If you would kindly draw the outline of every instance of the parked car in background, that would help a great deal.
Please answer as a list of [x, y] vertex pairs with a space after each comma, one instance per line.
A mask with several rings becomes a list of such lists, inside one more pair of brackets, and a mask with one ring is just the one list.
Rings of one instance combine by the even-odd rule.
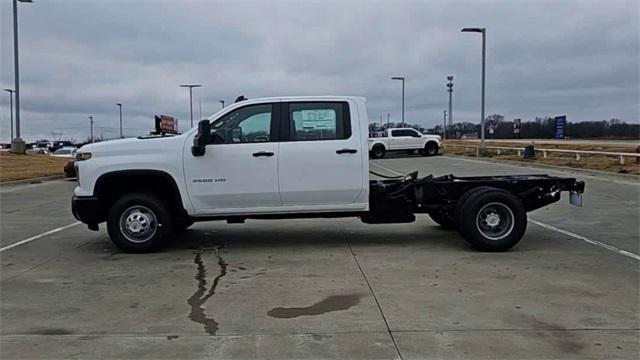
[[40, 139], [42, 140], [37, 140], [32, 146], [32, 148], [43, 148], [47, 149], [51, 148], [52, 144], [51, 141], [44, 139]]
[[50, 155], [56, 157], [74, 158], [77, 150], [75, 147], [66, 146], [57, 150]]
[[73, 178], [77, 177], [77, 172], [75, 166], [75, 158], [68, 160], [63, 169], [66, 178]]
[[27, 155], [28, 154], [50, 155], [50, 151], [45, 147], [34, 147], [26, 150]]
[[380, 137], [369, 138], [369, 151], [372, 158], [380, 158], [384, 157], [385, 153], [391, 151], [406, 151], [413, 152], [418, 151], [425, 156], [436, 156], [439, 150], [441, 137], [437, 135], [431, 135], [423, 134], [412, 128], [391, 128], [385, 130]]
[[54, 152], [64, 147], [75, 147], [73, 143], [70, 141], [54, 141], [50, 146], [49, 148], [51, 152]]

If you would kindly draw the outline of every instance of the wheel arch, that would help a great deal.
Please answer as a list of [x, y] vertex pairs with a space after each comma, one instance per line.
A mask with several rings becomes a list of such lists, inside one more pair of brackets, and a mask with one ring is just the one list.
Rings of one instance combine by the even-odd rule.
[[163, 170], [143, 169], [138, 169], [134, 170], [118, 170], [105, 173], [99, 176], [95, 183], [94, 190], [94, 196], [100, 200], [99, 217], [101, 221], [106, 220], [107, 213], [109, 209], [118, 198], [128, 193], [137, 192], [151, 193], [156, 195], [167, 202], [180, 215], [186, 215], [180, 191], [177, 182], [170, 174]]
[[382, 146], [382, 147], [385, 151], [387, 150], [385, 144], [383, 142], [377, 141], [378, 142], [374, 142], [371, 146], [372, 151], [376, 146]]
[[440, 148], [440, 145], [436, 140], [430, 139], [425, 142], [424, 147], [429, 146], [431, 144], [435, 145], [437, 147], [435, 148]]

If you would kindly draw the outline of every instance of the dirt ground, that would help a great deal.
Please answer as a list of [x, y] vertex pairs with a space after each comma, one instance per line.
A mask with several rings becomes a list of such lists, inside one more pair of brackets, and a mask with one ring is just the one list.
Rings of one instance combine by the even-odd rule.
[[19, 180], [46, 176], [63, 175], [63, 167], [69, 159], [51, 157], [47, 155], [20, 155], [7, 152], [0, 152], [0, 182]]
[[[640, 175], [640, 164], [634, 158], [625, 158], [625, 165], [619, 165], [619, 157], [595, 155], [590, 155], [580, 154], [580, 161], [572, 154], [548, 153], [548, 157], [545, 160], [540, 149], [562, 149], [636, 153], [636, 147], [632, 145], [628, 146], [617, 144], [608, 145], [604, 144], [536, 144], [534, 140], [533, 144], [536, 150], [536, 159], [532, 160], [524, 160], [514, 152], [502, 150], [499, 156], [495, 150], [488, 150], [487, 156], [496, 159], [514, 160], [584, 169], [606, 171], [616, 173], [620, 173]], [[457, 140], [447, 140], [442, 150], [442, 154], [475, 156], [475, 143]], [[499, 141], [486, 141], [487, 146], [493, 146], [516, 147], [522, 148], [525, 144], [501, 140]], [[445, 146], [448, 144], [459, 145], [469, 145], [468, 149], [460, 147]]]

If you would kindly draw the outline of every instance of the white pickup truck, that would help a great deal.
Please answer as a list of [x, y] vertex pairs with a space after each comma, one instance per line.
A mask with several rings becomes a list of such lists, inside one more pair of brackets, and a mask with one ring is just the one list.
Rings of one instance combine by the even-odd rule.
[[433, 135], [423, 134], [416, 130], [411, 128], [390, 128], [383, 131], [381, 137], [369, 137], [369, 153], [372, 158], [383, 158], [386, 152], [395, 151], [407, 151], [411, 153], [418, 152], [425, 156], [435, 156], [439, 152], [441, 137], [437, 135]]
[[221, 110], [182, 135], [132, 138], [91, 144], [81, 148], [76, 155], [78, 182], [72, 201], [73, 215], [94, 231], [104, 221], [112, 242], [125, 251], [138, 252], [154, 251], [175, 238], [174, 233], [189, 226], [196, 221], [225, 220], [230, 223], [241, 223], [248, 219], [271, 219], [325, 217], [357, 217], [370, 224], [414, 222], [417, 214], [426, 213], [444, 227], [458, 229], [463, 238], [479, 249], [494, 251], [506, 250], [516, 244], [523, 235], [527, 224], [526, 213], [559, 200], [561, 191], [571, 191], [574, 199], [584, 191], [584, 183], [571, 178], [562, 178], [543, 175], [521, 176], [462, 177], [448, 176], [418, 178], [417, 172], [384, 180], [369, 180], [368, 121], [364, 97], [317, 96], [268, 98], [239, 101]]

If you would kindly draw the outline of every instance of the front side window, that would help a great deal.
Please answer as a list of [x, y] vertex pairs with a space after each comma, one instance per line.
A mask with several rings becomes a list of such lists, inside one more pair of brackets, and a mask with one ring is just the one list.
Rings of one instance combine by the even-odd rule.
[[247, 106], [234, 110], [215, 121], [211, 125], [211, 134], [214, 135], [214, 142], [223, 144], [264, 142], [275, 141], [272, 137], [271, 126], [273, 119], [273, 113], [272, 104], [258, 104]]
[[348, 114], [348, 107], [346, 103], [340, 103], [322, 102], [310, 103], [289, 103], [289, 137], [291, 141], [335, 140], [338, 139], [346, 139], [351, 136], [350, 121]]

